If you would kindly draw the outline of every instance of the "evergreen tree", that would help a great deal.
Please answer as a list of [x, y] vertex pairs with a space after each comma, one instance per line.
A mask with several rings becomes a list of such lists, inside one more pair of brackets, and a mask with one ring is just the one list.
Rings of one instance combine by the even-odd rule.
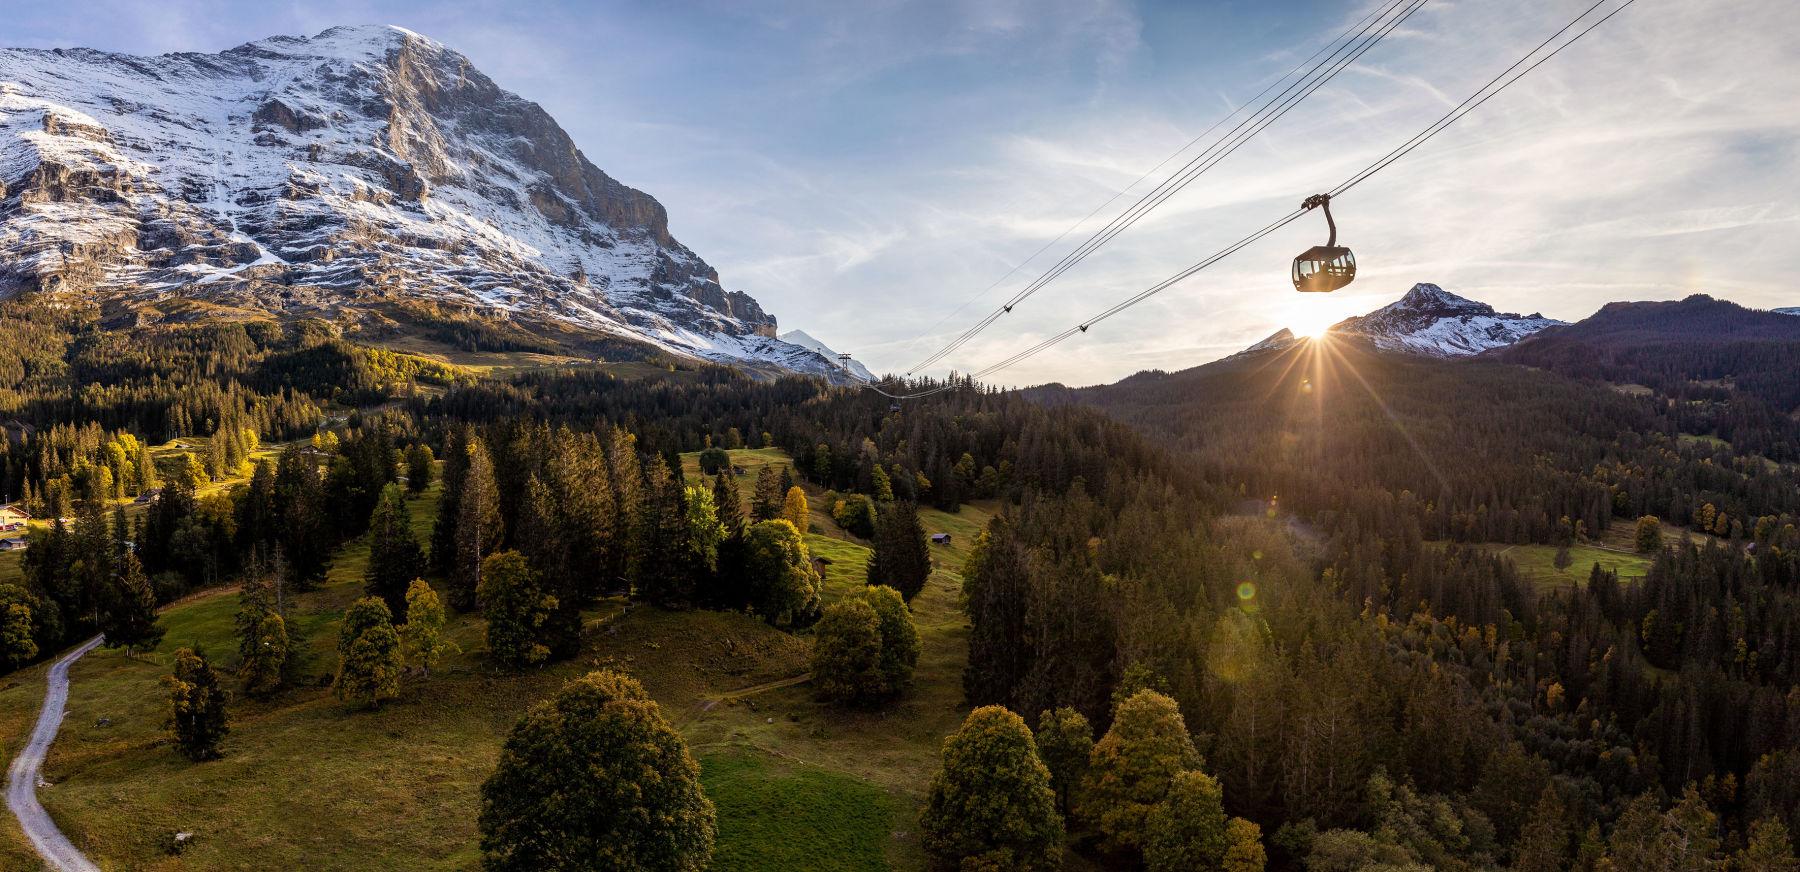
[[667, 608], [680, 608], [692, 604], [694, 591], [684, 486], [674, 477], [666, 463], [658, 459], [649, 464], [643, 483], [643, 494], [635, 524], [630, 575], [634, 597]]
[[249, 632], [240, 642], [246, 652], [239, 667], [239, 674], [245, 693], [253, 697], [268, 697], [282, 686], [291, 643], [283, 616], [272, 610], [261, 612], [260, 616], [249, 628]]
[[404, 621], [406, 614], [406, 592], [409, 585], [425, 571], [425, 555], [413, 531], [404, 491], [397, 483], [384, 487], [370, 520], [370, 549], [364, 577], [364, 595], [378, 597], [388, 604], [391, 614]]
[[915, 505], [909, 502], [893, 503], [880, 512], [876, 527], [873, 552], [868, 564], [869, 583], [886, 585], [898, 590], [908, 602], [921, 592], [932, 570], [931, 556], [925, 532], [919, 521]]
[[452, 428], [447, 438], [442, 469], [442, 489], [431, 539], [430, 558], [433, 566], [441, 576], [448, 578], [456, 564], [455, 558], [458, 526], [462, 519], [461, 498], [469, 462], [468, 441], [472, 434], [465, 428]]
[[1778, 818], [1767, 818], [1751, 824], [1748, 843], [1734, 857], [1734, 867], [1737, 872], [1795, 872], [1800, 869], [1800, 860], [1796, 860], [1793, 845], [1786, 827]]
[[192, 761], [199, 762], [219, 758], [219, 744], [229, 731], [225, 707], [227, 696], [204, 654], [190, 648], [181, 648], [175, 654], [174, 673], [162, 680], [170, 695], [171, 711], [170, 727], [178, 750]]
[[260, 550], [271, 554], [281, 540], [281, 525], [277, 498], [275, 465], [266, 460], [256, 462], [246, 493], [238, 501], [238, 530], [240, 547], [246, 552]]
[[454, 558], [447, 577], [450, 605], [461, 612], [475, 609], [483, 561], [499, 545], [503, 531], [499, 499], [492, 461], [484, 442], [476, 436], [466, 442], [466, 463], [461, 475], [461, 491], [458, 496], [458, 517], [454, 542]]
[[106, 638], [105, 645], [110, 648], [125, 647], [128, 658], [137, 650], [153, 650], [162, 639], [164, 631], [157, 621], [155, 593], [136, 555], [126, 550], [115, 584], [116, 588], [107, 599], [107, 610], [100, 628]]
[[1143, 850], [1147, 869], [1151, 872], [1180, 872], [1221, 867], [1229, 842], [1227, 817], [1223, 807], [1223, 792], [1216, 779], [1198, 770], [1188, 770], [1173, 774], [1165, 798], [1151, 809], [1145, 820]]
[[1175, 700], [1154, 690], [1141, 690], [1119, 706], [1110, 729], [1095, 745], [1078, 809], [1093, 822], [1114, 850], [1131, 851], [1144, 847], [1148, 815], [1165, 798], [1176, 773], [1200, 768], [1201, 762]]
[[1088, 720], [1078, 711], [1068, 706], [1042, 712], [1034, 735], [1040, 756], [1049, 771], [1059, 810], [1066, 814], [1071, 810], [1076, 793], [1086, 776], [1094, 743], [1093, 730]]
[[454, 642], [443, 637], [442, 631], [445, 620], [444, 607], [434, 590], [422, 579], [415, 579], [407, 590], [407, 621], [399, 630], [402, 645], [403, 659], [416, 664], [424, 677], [429, 678], [430, 672], [444, 656], [461, 650]]
[[884, 504], [894, 500], [895, 496], [890, 476], [880, 464], [876, 464], [870, 469], [871, 485], [871, 494], [876, 502]]
[[594, 436], [563, 431], [557, 437], [547, 466], [545, 483], [555, 510], [554, 519], [558, 549], [557, 572], [546, 579], [547, 590], [559, 601], [545, 631], [554, 657], [571, 657], [580, 649], [581, 609], [615, 588], [625, 573], [628, 543], [619, 526], [614, 493], [603, 447]]
[[765, 465], [759, 470], [752, 498], [751, 517], [754, 521], [766, 521], [781, 517], [782, 505], [786, 490], [780, 483], [780, 473], [775, 465]]
[[932, 779], [920, 824], [925, 851], [940, 866], [954, 869], [972, 857], [995, 868], [1014, 870], [1053, 870], [1060, 867], [1064, 833], [1049, 775], [1037, 753], [1031, 733], [1019, 716], [999, 706], [975, 708], [956, 733], [944, 740], [941, 767]]
[[1570, 828], [1569, 813], [1553, 786], [1546, 785], [1521, 831], [1513, 866], [1514, 872], [1562, 872], [1568, 867], [1568, 855], [1573, 834]]
[[[336, 538], [331, 520], [336, 514], [328, 505], [324, 485], [316, 462], [300, 448], [291, 446], [282, 453], [277, 463], [274, 486], [278, 512], [279, 546], [286, 558], [291, 584], [298, 590], [310, 589], [323, 579]], [[165, 489], [164, 500], [169, 496]]]
[[393, 627], [390, 613], [384, 601], [376, 597], [366, 597], [355, 601], [345, 613], [341, 623], [338, 643], [339, 665], [333, 681], [334, 689], [340, 700], [363, 703], [378, 707], [384, 701], [398, 696], [402, 665], [399, 638]]
[[557, 606], [557, 600], [543, 590], [541, 577], [518, 551], [503, 551], [487, 558], [482, 569], [478, 599], [487, 622], [486, 638], [490, 652], [497, 662], [514, 669], [541, 663], [549, 657], [550, 649], [544, 642], [544, 625]]
[[479, 825], [484, 869], [494, 872], [536, 872], [549, 869], [594, 872], [631, 869], [646, 872], [701, 872], [709, 867], [716, 835], [716, 812], [700, 787], [699, 770], [680, 735], [663, 718], [658, 707], [635, 680], [615, 671], [598, 671], [569, 683], [555, 697], [534, 704], [515, 726], [504, 745], [495, 771], [482, 786]]
[[969, 658], [962, 677], [966, 702], [974, 706], [1012, 703], [1031, 666], [1031, 645], [1027, 635], [1026, 614], [1029, 601], [1030, 569], [1027, 551], [1013, 522], [1003, 516], [995, 518], [976, 540], [963, 569], [963, 602], [970, 620]]
[[435, 459], [431, 448], [422, 442], [416, 442], [407, 449], [405, 456], [405, 462], [407, 470], [407, 489], [416, 494], [421, 493], [428, 489], [432, 481]]
[[705, 606], [724, 609], [741, 609], [749, 604], [747, 592], [742, 582], [744, 574], [744, 542], [747, 529], [743, 507], [735, 476], [727, 472], [714, 479], [713, 501], [722, 534], [717, 551], [717, 567], [705, 586], [697, 595], [697, 600]]
[[254, 697], [265, 697], [277, 691], [285, 682], [291, 647], [285, 620], [283, 595], [284, 569], [269, 565], [255, 558], [246, 570], [239, 595], [239, 607], [234, 617], [235, 634], [238, 638], [240, 663], [238, 671], [246, 693]]

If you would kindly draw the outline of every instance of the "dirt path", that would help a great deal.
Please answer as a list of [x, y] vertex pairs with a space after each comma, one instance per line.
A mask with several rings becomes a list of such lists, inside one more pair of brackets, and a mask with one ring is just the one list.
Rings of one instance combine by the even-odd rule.
[[38, 800], [36, 792], [41, 776], [42, 764], [63, 720], [68, 691], [68, 669], [76, 661], [102, 643], [102, 637], [96, 636], [58, 661], [48, 670], [46, 696], [31, 738], [11, 764], [7, 792], [7, 804], [28, 837], [49, 868], [63, 872], [99, 872], [98, 867], [89, 861], [61, 832]]

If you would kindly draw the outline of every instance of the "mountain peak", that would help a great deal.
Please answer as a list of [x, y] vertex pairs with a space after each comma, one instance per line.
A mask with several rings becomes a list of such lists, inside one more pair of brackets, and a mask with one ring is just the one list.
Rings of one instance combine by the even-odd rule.
[[1415, 310], [1433, 309], [1491, 313], [1495, 310], [1487, 304], [1465, 298], [1447, 291], [1433, 283], [1417, 283], [1398, 301], [1392, 306]]
[[1512, 313], [1497, 313], [1491, 305], [1459, 296], [1431, 283], [1417, 283], [1397, 301], [1368, 314], [1347, 319], [1333, 326], [1331, 333], [1362, 338], [1382, 349], [1435, 356], [1464, 356], [1508, 345], [1545, 328], [1563, 323], [1537, 314], [1525, 316]]
[[1237, 354], [1248, 354], [1262, 351], [1282, 349], [1295, 344], [1298, 340], [1294, 333], [1289, 329], [1284, 327], [1262, 340], [1242, 350]]
[[[671, 352], [729, 363], [813, 359], [775, 338], [776, 322], [747, 294], [726, 289], [712, 267], [670, 235], [663, 204], [596, 168], [541, 106], [501, 88], [451, 48], [401, 27], [354, 24], [326, 29], [313, 36], [274, 36], [216, 54], [182, 53], [143, 58], [92, 50], [0, 49], [0, 298], [39, 291], [137, 305], [173, 298], [200, 298], [224, 310], [391, 326], [395, 307], [510, 320], [556, 332], [637, 340]], [[806, 371], [840, 377], [836, 365]]]

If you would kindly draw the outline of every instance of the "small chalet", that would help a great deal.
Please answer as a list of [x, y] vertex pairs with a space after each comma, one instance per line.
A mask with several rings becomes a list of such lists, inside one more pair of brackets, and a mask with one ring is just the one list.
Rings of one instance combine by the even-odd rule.
[[30, 514], [15, 504], [0, 505], [0, 532], [11, 532], [24, 529], [27, 521], [31, 518]]
[[951, 534], [947, 533], [936, 533], [931, 535], [930, 539], [933, 545], [947, 545], [951, 544], [952, 538]]
[[816, 555], [812, 557], [812, 565], [817, 575], [822, 579], [826, 576], [826, 568], [834, 562], [829, 558]]
[[0, 540], [0, 553], [7, 552], [22, 551], [26, 550], [29, 546], [28, 540], [21, 538], [8, 539]]

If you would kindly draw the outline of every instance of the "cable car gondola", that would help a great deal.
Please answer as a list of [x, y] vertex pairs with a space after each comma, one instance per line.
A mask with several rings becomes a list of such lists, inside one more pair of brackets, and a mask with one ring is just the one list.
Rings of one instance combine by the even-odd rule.
[[1329, 194], [1317, 194], [1307, 198], [1301, 206], [1307, 210], [1323, 207], [1330, 234], [1327, 245], [1311, 247], [1293, 260], [1292, 280], [1297, 292], [1331, 292], [1348, 285], [1354, 280], [1356, 269], [1354, 256], [1350, 248], [1336, 245], [1336, 226], [1331, 214]]

